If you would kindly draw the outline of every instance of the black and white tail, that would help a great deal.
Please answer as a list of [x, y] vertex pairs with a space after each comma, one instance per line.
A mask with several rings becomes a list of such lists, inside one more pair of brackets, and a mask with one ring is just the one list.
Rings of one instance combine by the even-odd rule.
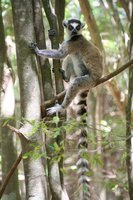
[[[90, 192], [90, 183], [89, 172], [90, 172], [88, 160], [85, 158], [87, 158], [88, 150], [87, 148], [88, 144], [87, 140], [86, 119], [82, 118], [83, 115], [87, 113], [87, 101], [86, 101], [88, 93], [88, 90], [77, 95], [74, 99], [70, 105], [69, 109], [67, 110], [70, 117], [76, 117], [77, 121], [82, 121], [83, 126], [81, 127], [79, 136], [78, 147], [78, 158], [77, 165], [78, 171], [79, 183], [80, 199], [78, 195], [78, 199], [81, 200], [90, 200], [91, 197]], [[64, 63], [62, 72], [63, 78], [66, 81], [64, 82], [69, 82], [71, 76], [73, 80], [72, 74], [73, 75], [75, 75], [73, 69], [72, 64], [71, 57], [69, 58], [70, 60], [69, 65]], [[65, 88], [67, 89], [68, 85], [69, 84], [65, 84]], [[66, 72], [67, 69], [70, 74], [66, 74], [67, 70]]]
[[90, 182], [89, 173], [90, 169], [89, 168], [89, 164], [87, 159], [88, 149], [87, 132], [86, 125], [86, 121], [84, 118], [82, 119], [83, 113], [84, 115], [87, 111], [86, 99], [87, 97], [88, 91], [84, 91], [86, 92], [81, 93], [76, 97], [74, 103], [75, 101], [75, 109], [77, 120], [82, 120], [83, 126], [81, 128], [79, 136], [78, 147], [79, 151], [77, 164], [78, 172], [79, 182], [80, 200], [90, 200], [91, 197], [90, 192]]

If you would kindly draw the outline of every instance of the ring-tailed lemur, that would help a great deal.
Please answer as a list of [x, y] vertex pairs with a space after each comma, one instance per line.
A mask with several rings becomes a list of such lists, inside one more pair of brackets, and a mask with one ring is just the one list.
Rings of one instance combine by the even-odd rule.
[[37, 55], [45, 57], [45, 58], [62, 59], [68, 56], [69, 55], [70, 56], [72, 60], [74, 65], [74, 69], [76, 76], [70, 84], [65, 96], [65, 97], [61, 105], [56, 105], [53, 107], [47, 109], [47, 114], [52, 114], [57, 112], [61, 112], [62, 110], [67, 108], [77, 94], [78, 93], [85, 90], [88, 90], [96, 85], [97, 80], [101, 77], [103, 68], [103, 60], [102, 56], [97, 48], [81, 34], [82, 29], [85, 25], [78, 20], [76, 19], [71, 19], [67, 21], [63, 21], [63, 24], [67, 31], [69, 36], [68, 40], [63, 42], [58, 50], [54, 49], [49, 50], [45, 49], [43, 50], [39, 50], [36, 44], [32, 43], [31, 43], [30, 47], [34, 50]]
[[[30, 47], [34, 50], [37, 55], [42, 56], [47, 58], [60, 59], [65, 58], [63, 64], [65, 67], [63, 74], [64, 79], [68, 82], [70, 81], [68, 89], [67, 89], [65, 97], [61, 105], [56, 105], [48, 109], [47, 110], [48, 114], [52, 114], [56, 112], [60, 112], [68, 107], [76, 95], [78, 94], [80, 98], [78, 103], [79, 107], [76, 114], [80, 116], [87, 111], [85, 110], [86, 103], [85, 99], [87, 96], [87, 91], [96, 85], [98, 79], [102, 76], [103, 64], [103, 60], [102, 56], [97, 48], [80, 33], [85, 25], [76, 19], [71, 19], [67, 21], [63, 21], [63, 24], [67, 31], [69, 38], [68, 40], [63, 42], [58, 50], [54, 49], [50, 50], [39, 50], [35, 43], [31, 43]], [[87, 151], [87, 133], [84, 127], [81, 131], [80, 139], [78, 144], [80, 151], [80, 157], [77, 165], [79, 169], [80, 177], [80, 183], [83, 187], [82, 198], [80, 199], [86, 200], [90, 199], [89, 180], [87, 173], [89, 169], [87, 160], [83, 154]], [[72, 78], [72, 80], [69, 79]]]

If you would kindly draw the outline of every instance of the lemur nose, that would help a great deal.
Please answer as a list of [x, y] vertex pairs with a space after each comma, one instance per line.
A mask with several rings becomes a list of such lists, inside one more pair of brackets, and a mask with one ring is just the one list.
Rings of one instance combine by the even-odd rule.
[[76, 34], [77, 32], [77, 30], [75, 28], [72, 32], [72, 34]]

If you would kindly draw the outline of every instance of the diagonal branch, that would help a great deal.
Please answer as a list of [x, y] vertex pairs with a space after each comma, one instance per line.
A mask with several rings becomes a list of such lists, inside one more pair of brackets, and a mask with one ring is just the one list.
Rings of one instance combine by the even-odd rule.
[[[13, 164], [10, 170], [7, 174], [4, 181], [3, 182], [0, 189], [0, 200], [2, 196], [6, 188], [6, 187], [8, 184], [10, 180], [10, 179], [15, 171], [17, 167], [22, 159], [22, 152], [21, 152], [18, 157]], [[23, 137], [26, 141], [29, 141], [19, 130], [12, 126], [8, 124], [7, 123], [7, 127], [12, 131], [16, 133], [19, 137]]]
[[26, 140], [26, 141], [30, 141], [30, 139], [25, 136], [19, 129], [17, 129], [14, 127], [8, 124], [7, 123], [7, 127], [12, 131], [16, 133], [19, 137], [20, 138], [22, 138]]
[[118, 69], [106, 76], [105, 76], [98, 80], [97, 84], [95, 85], [97, 86], [107, 81], [112, 78], [113, 78], [117, 75], [123, 71], [127, 68], [129, 67], [133, 67], [133, 59], [131, 60]]
[[0, 200], [2, 196], [6, 188], [6, 187], [8, 184], [10, 180], [10, 179], [15, 171], [18, 165], [22, 159], [22, 151], [19, 156], [15, 161], [12, 166], [10, 170], [6, 176], [5, 179], [2, 184], [0, 190]]
[[[95, 87], [107, 81], [112, 78], [113, 78], [117, 75], [123, 71], [127, 68], [129, 67], [133, 67], [133, 59], [131, 60], [118, 69], [106, 76], [105, 76], [98, 80], [95, 86]], [[43, 102], [41, 106], [43, 115], [45, 113], [45, 109], [48, 107], [49, 107], [55, 103], [57, 101], [63, 99], [66, 93], [66, 91], [64, 91], [60, 93], [50, 100]]]

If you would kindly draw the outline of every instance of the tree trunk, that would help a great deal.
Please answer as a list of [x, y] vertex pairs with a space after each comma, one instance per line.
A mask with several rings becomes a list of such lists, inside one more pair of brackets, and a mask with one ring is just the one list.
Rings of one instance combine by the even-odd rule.
[[[52, 11], [51, 3], [50, 0], [45, 0], [41, 1], [43, 2], [44, 9], [50, 26], [49, 35], [49, 37], [51, 41], [51, 45], [52, 49], [58, 49], [59, 47], [59, 31], [58, 26], [57, 19], [53, 12]], [[59, 70], [61, 66], [61, 64], [59, 60], [53, 60], [53, 71], [55, 76], [55, 80], [56, 92], [57, 94], [61, 92], [63, 89], [63, 83], [61, 74]]]
[[108, 13], [110, 10], [112, 11], [110, 15], [113, 15], [114, 20], [115, 24], [115, 27], [113, 27], [117, 29], [117, 33], [121, 36], [121, 38], [119, 37], [117, 38], [119, 46], [119, 51], [123, 53], [124, 51], [124, 56], [127, 57], [129, 56], [128, 50], [126, 46], [125, 46], [126, 44], [125, 31], [123, 26], [121, 22], [121, 20], [119, 16], [118, 10], [116, 9], [112, 0], [106, 0], [108, 4], [110, 9], [109, 11], [108, 9]]
[[[37, 57], [38, 63], [39, 63], [40, 73], [40, 81], [43, 89], [41, 95], [42, 93], [42, 101], [51, 99], [54, 95], [53, 87], [52, 84], [51, 71], [51, 67], [48, 59], [45, 59], [45, 60], [41, 57]], [[42, 7], [41, 1], [39, 0], [38, 1], [34, 0], [34, 23], [35, 29], [36, 41], [40, 49], [46, 49], [45, 32], [45, 28], [43, 24]]]
[[[16, 154], [15, 147], [13, 139], [13, 133], [6, 127], [2, 127], [1, 131], [2, 135], [2, 180], [4, 180], [7, 174], [10, 170], [12, 165], [14, 162], [16, 158]], [[16, 170], [14, 174], [12, 176], [4, 192], [3, 199], [5, 198], [7, 199], [14, 200], [20, 200], [19, 188], [18, 175], [18, 171]], [[12, 122], [9, 123], [14, 125], [14, 123], [10, 123]]]
[[124, 0], [126, 1], [120, 0], [120, 3], [123, 8], [124, 9], [127, 16], [128, 21], [130, 21], [130, 16], [129, 3], [130, 0]]
[[[1, 126], [1, 125], [7, 118], [8, 117], [13, 117], [14, 113], [15, 104], [14, 91], [13, 84], [13, 80], [11, 76], [11, 73], [6, 64], [7, 59], [5, 40], [4, 28], [2, 16], [1, 1], [0, 2], [0, 50], [1, 48], [0, 55], [0, 130], [2, 142], [1, 144], [2, 152], [2, 182], [5, 178], [5, 177], [9, 171], [13, 163], [16, 158], [16, 153], [13, 138], [11, 131], [6, 127]], [[20, 200], [19, 188], [18, 183], [18, 172], [17, 169], [11, 178], [10, 181], [7, 186], [5, 191], [4, 192], [4, 197], [2, 198], [7, 198], [12, 200], [17, 199], [15, 200]]]
[[3, 72], [4, 64], [6, 56], [5, 42], [4, 27], [2, 17], [2, 11], [1, 4], [1, 0], [0, 1], [0, 50], [1, 48], [0, 55], [0, 118], [1, 116], [1, 98], [2, 86], [2, 82]]
[[86, 21], [88, 28], [89, 29], [91, 38], [94, 44], [102, 51], [104, 50], [103, 45], [101, 41], [101, 39], [98, 28], [96, 22], [95, 18], [92, 11], [89, 1], [87, 0], [81, 1], [83, 0], [79, 0], [79, 2], [81, 9]]
[[[16, 158], [15, 144], [14, 143], [13, 139], [14, 137], [9, 129], [5, 126], [6, 127], [1, 126], [2, 144], [2, 180], [4, 181], [5, 178]], [[2, 106], [1, 111], [3, 119], [2, 121], [6, 120], [9, 117], [13, 117], [14, 114], [15, 104], [13, 80], [11, 76], [11, 74], [8, 68], [6, 67], [4, 68], [3, 79], [4, 80], [3, 85], [4, 91], [2, 95], [2, 100], [1, 104]], [[15, 200], [20, 200], [19, 190], [18, 183], [18, 171], [16, 170], [9, 182], [4, 193], [5, 198], [8, 198], [12, 200], [17, 199]], [[10, 122], [11, 123], [15, 124], [16, 123]], [[10, 103], [10, 107], [9, 105]]]
[[[29, 43], [34, 41], [33, 9], [32, 0], [24, 1], [26, 0], [12, 0], [13, 17], [14, 21], [15, 34], [16, 44], [17, 62], [19, 81], [20, 86], [21, 106], [21, 110], [22, 116], [26, 121], [23, 126], [20, 130], [23, 134], [20, 135], [21, 142], [23, 155], [34, 149], [33, 148], [34, 144], [38, 145], [39, 139], [41, 142], [41, 133], [37, 133], [32, 136], [31, 132], [33, 128], [31, 124], [27, 122], [32, 120], [36, 122], [40, 120], [41, 113], [40, 110], [40, 105], [41, 101], [39, 84], [35, 58], [32, 54], [29, 48]], [[30, 156], [23, 160], [26, 186], [26, 200], [47, 200], [47, 187], [42, 159], [34, 159]]]
[[[52, 200], [60, 200], [60, 199], [64, 200], [68, 200], [68, 197], [64, 186], [63, 175], [62, 171], [61, 170], [63, 167], [63, 159], [61, 159], [58, 164], [57, 162], [52, 163], [48, 161], [49, 180], [52, 196]], [[59, 37], [59, 29], [58, 25], [61, 26], [62, 17], [64, 16], [64, 0], [60, 2], [60, 6], [63, 8], [59, 11], [62, 13], [60, 16], [60, 20], [58, 23], [56, 17], [51, 6], [51, 1], [49, 0], [43, 0], [43, 4], [44, 8], [49, 24], [50, 28], [49, 33], [49, 37], [51, 41], [51, 48], [56, 49], [60, 48], [59, 47], [59, 39], [61, 42], [62, 38]], [[56, 92], [57, 94], [61, 92], [63, 89], [63, 83], [61, 74], [59, 70], [61, 66], [60, 61], [58, 60], [53, 60], [53, 68], [55, 80], [55, 84]], [[61, 140], [62, 142], [62, 137], [63, 133], [55, 139], [49, 140], [47, 137], [47, 152], [50, 157], [51, 155], [51, 151], [49, 147], [49, 146], [55, 142], [60, 146]], [[59, 1], [55, 1], [56, 12], [56, 14], [59, 10], [58, 5], [59, 7]], [[62, 30], [61, 28], [60, 32]], [[63, 35], [63, 33], [60, 34]], [[58, 188], [57, 186], [58, 184]]]
[[64, 18], [65, 12], [64, 14], [65, 6], [65, 0], [60, 0], [62, 1], [58, 0], [55, 0], [55, 10], [56, 16], [58, 20], [59, 32], [59, 42], [62, 43], [64, 39], [64, 28], [62, 22]]
[[[133, 138], [131, 137], [133, 134], [133, 128], [132, 124], [133, 124], [132, 118], [133, 118], [131, 115], [133, 107], [133, 65], [129, 70], [129, 78], [128, 95], [128, 99], [126, 111], [126, 133], [127, 141], [126, 139], [127, 153], [127, 166], [128, 178], [129, 190], [129, 194], [130, 200], [133, 200], [133, 140], [132, 142]], [[131, 35], [130, 42], [130, 50], [131, 58], [133, 58], [133, 1], [132, 3], [132, 14], [130, 28], [130, 37]]]

